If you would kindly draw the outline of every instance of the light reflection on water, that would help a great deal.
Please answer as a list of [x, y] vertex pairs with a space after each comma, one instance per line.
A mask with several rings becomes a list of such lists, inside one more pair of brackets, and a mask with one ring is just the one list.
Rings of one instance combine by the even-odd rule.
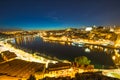
[[69, 43], [64, 42], [48, 41], [43, 41], [42, 38], [38, 37], [28, 36], [25, 37], [22, 37], [16, 38], [11, 42], [14, 44], [15, 44], [20, 47], [31, 50], [34, 52], [44, 53], [44, 54], [54, 57], [54, 56], [60, 59], [66, 59], [72, 61], [73, 61], [75, 57], [80, 56], [86, 56], [94, 63], [105, 65], [114, 65], [114, 63], [118, 65], [119, 64], [120, 64], [119, 58], [120, 60], [120, 54], [119, 56], [120, 52], [119, 49], [115, 49], [101, 46], [95, 45], [84, 44], [80, 43], [79, 45], [75, 44], [69, 42]]

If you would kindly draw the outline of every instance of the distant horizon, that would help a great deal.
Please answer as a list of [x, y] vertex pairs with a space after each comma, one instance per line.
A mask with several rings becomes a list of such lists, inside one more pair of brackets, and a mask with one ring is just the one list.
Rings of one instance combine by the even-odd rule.
[[74, 26], [72, 26], [66, 27], [68, 26], [64, 27], [60, 27], [54, 28], [56, 27], [50, 28], [38, 28], [40, 27], [36, 28], [27, 28], [13, 27], [1, 27], [0, 25], [0, 31], [5, 30], [9, 30], [7, 31], [12, 30], [19, 30], [17, 31], [22, 30], [62, 30], [72, 28], [81, 29], [79, 28], [90, 27], [94, 27], [92, 26], [100, 27], [101, 26], [106, 27], [115, 27], [113, 26], [119, 27], [119, 25], [99, 25], [99, 26], [95, 25], [91, 25], [91, 26], [78, 26], [80, 27], [76, 26], [78, 27]]

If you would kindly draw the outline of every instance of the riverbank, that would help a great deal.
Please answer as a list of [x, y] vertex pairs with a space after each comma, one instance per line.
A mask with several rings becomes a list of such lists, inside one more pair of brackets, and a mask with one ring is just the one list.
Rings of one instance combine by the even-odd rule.
[[49, 62], [53, 63], [57, 63], [57, 61], [47, 59], [43, 57], [35, 55], [36, 54], [30, 54], [22, 50], [14, 48], [15, 47], [7, 43], [8, 40], [4, 40], [6, 41], [0, 41], [0, 53], [4, 51], [8, 51], [6, 50], [13, 52], [17, 55], [17, 59], [26, 60], [26, 61], [35, 62], [47, 64], [46, 65], [46, 67]]
[[83, 39], [77, 38], [79, 39], [74, 39], [63, 36], [61, 37], [50, 37], [52, 36], [48, 37], [45, 37], [41, 35], [40, 35], [43, 40], [48, 41], [55, 41], [60, 42], [73, 43], [79, 44], [80, 43], [92, 45], [96, 45], [110, 48], [119, 48], [114, 46], [115, 43], [113, 41], [107, 40], [100, 40], [102, 41], [98, 40], [100, 41], [96, 40]]

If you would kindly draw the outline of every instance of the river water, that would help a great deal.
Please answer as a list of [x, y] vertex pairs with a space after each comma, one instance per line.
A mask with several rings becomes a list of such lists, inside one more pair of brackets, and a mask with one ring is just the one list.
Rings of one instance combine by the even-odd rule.
[[[100, 46], [92, 45], [79, 45], [79, 46], [72, 43], [57, 42], [45, 41], [39, 36], [34, 37], [32, 36], [27, 36], [25, 37], [14, 38], [14, 40], [12, 40], [12, 44], [14, 44], [20, 47], [28, 50], [32, 50], [34, 52], [44, 53], [46, 55], [53, 57], [58, 57], [56, 58], [72, 61], [74, 61], [74, 58], [80, 56], [84, 56], [88, 57], [91, 61], [91, 63], [95, 64], [106, 65], [114, 65], [114, 63], [118, 63], [119, 62], [114, 62], [120, 59], [117, 57], [116, 56], [116, 51], [118, 55], [120, 53], [119, 50], [108, 48]], [[117, 59], [115, 61], [113, 59]]]

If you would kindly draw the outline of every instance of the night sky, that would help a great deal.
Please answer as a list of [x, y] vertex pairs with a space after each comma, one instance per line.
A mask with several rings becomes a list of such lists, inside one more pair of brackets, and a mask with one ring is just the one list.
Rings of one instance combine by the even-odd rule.
[[9, 28], [13, 28], [32, 29], [59, 29], [72, 27], [76, 27], [78, 28], [82, 26], [87, 26], [98, 25], [96, 26], [103, 25], [120, 25], [120, 0], [0, 0], [0, 28], [5, 27]]

